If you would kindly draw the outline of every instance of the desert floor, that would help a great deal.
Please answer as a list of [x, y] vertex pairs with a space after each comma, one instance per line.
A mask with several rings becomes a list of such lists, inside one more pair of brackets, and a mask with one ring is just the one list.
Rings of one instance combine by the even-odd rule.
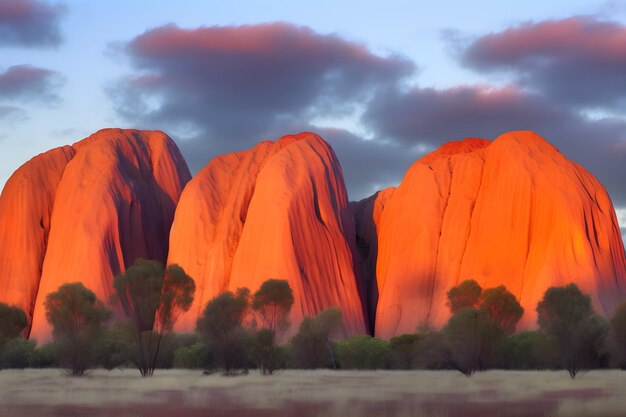
[[572, 381], [565, 371], [554, 372], [488, 371], [468, 378], [456, 372], [442, 371], [285, 371], [266, 377], [254, 372], [244, 376], [226, 377], [217, 374], [207, 375], [194, 371], [172, 370], [157, 370], [152, 378], [141, 378], [137, 370], [95, 371], [85, 378], [65, 377], [60, 370], [0, 370], [0, 417], [38, 416], [89, 417], [112, 416], [118, 417], [211, 416], [295, 416], [299, 417], [328, 416], [431, 416], [435, 417], [532, 416], [626, 416], [626, 371], [594, 371]]

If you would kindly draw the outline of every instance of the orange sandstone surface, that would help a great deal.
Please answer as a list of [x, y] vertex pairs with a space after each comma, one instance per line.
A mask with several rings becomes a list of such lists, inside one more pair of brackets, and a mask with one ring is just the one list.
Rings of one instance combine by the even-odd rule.
[[520, 328], [535, 327], [535, 307], [547, 288], [573, 282], [592, 297], [594, 306], [599, 313], [609, 316], [626, 295], [626, 261], [615, 212], [605, 188], [584, 168], [566, 158], [554, 147], [533, 132], [517, 131], [502, 135], [492, 142], [476, 139], [450, 143], [414, 163], [385, 206], [378, 225], [378, 256], [376, 272], [379, 295], [376, 313], [375, 335], [385, 338], [413, 331], [421, 324], [444, 325], [450, 315], [446, 302], [446, 291], [464, 279], [476, 279], [483, 288], [504, 285], [518, 298], [525, 310]]
[[169, 263], [178, 263], [196, 280], [197, 292], [192, 308], [177, 322], [177, 330], [193, 331], [197, 319], [208, 301], [223, 291], [246, 287], [254, 293], [267, 278], [286, 279], [293, 290], [295, 301], [290, 318], [292, 325], [288, 333], [295, 333], [303, 317], [315, 315], [327, 307], [336, 306], [342, 310], [344, 321], [344, 334], [366, 333], [367, 329], [359, 288], [360, 275], [356, 266], [353, 219], [350, 212], [341, 168], [330, 146], [316, 134], [303, 133], [284, 137], [276, 142], [264, 141], [248, 151], [220, 156], [212, 161], [190, 181], [182, 193], [171, 230]]
[[[5, 187], [0, 202], [0, 257], [0, 287], [10, 289], [0, 294], [2, 301], [23, 306], [32, 317], [30, 336], [44, 342], [50, 338], [50, 328], [46, 320], [43, 304], [46, 296], [64, 283], [79, 281], [96, 293], [101, 300], [107, 301], [112, 293], [113, 277], [139, 257], [165, 261], [168, 253], [168, 236], [178, 198], [190, 175], [185, 162], [174, 142], [162, 132], [113, 129], [104, 129], [73, 145], [53, 150], [34, 158], [17, 171]], [[15, 248], [15, 241], [24, 243]]]
[[81, 281], [105, 302], [110, 298], [113, 278], [139, 257], [180, 264], [195, 281], [197, 289], [192, 309], [181, 316], [175, 330], [191, 332], [207, 301], [224, 291], [246, 286], [254, 293], [267, 278], [288, 279], [295, 298], [288, 335], [295, 333], [304, 316], [311, 316], [332, 305], [341, 308], [344, 318], [343, 335], [371, 332], [384, 339], [415, 330], [424, 323], [441, 328], [450, 316], [445, 293], [464, 279], [476, 279], [483, 288], [504, 285], [518, 298], [526, 311], [519, 328], [535, 328], [535, 307], [547, 287], [575, 282], [592, 297], [595, 310], [608, 317], [626, 295], [626, 259], [615, 212], [605, 188], [591, 175], [533, 132], [510, 132], [491, 142], [479, 138], [449, 143], [412, 164], [399, 187], [385, 189], [360, 202], [348, 203], [341, 167], [331, 147], [316, 134], [303, 133], [261, 143], [249, 150], [216, 157], [191, 180], [187, 165], [173, 141], [160, 131], [105, 129], [73, 145], [54, 149], [29, 160], [11, 176], [0, 195], [0, 301], [21, 306], [32, 320], [30, 336], [44, 342], [51, 337], [43, 306], [46, 295], [67, 282]]

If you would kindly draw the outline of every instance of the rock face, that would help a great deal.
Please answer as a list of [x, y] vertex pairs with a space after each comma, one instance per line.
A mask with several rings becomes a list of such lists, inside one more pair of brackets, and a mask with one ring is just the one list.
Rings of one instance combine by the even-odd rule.
[[178, 263], [195, 279], [197, 288], [193, 306], [177, 323], [177, 330], [190, 331], [209, 300], [225, 290], [246, 287], [253, 292], [268, 278], [287, 279], [294, 292], [295, 301], [291, 314], [291, 333], [296, 332], [302, 317], [314, 315], [327, 307], [336, 306], [342, 309], [346, 334], [365, 333], [366, 327], [358, 286], [359, 277], [355, 259], [354, 230], [341, 169], [332, 149], [316, 134], [303, 133], [293, 136], [287, 136], [274, 143], [265, 141], [248, 151], [225, 155], [214, 159], [188, 183], [181, 196], [171, 231], [169, 263]]
[[375, 332], [378, 337], [388, 338], [406, 332], [414, 332], [420, 324], [444, 325], [449, 316], [445, 295], [449, 288], [466, 279], [476, 279], [483, 288], [504, 285], [519, 299], [526, 312], [519, 327], [535, 327], [535, 307], [548, 287], [575, 282], [585, 292], [591, 294], [596, 311], [609, 316], [626, 294], [626, 260], [614, 209], [604, 187], [583, 168], [565, 158], [558, 150], [534, 133], [518, 131], [502, 135], [493, 142], [475, 139], [451, 143], [417, 161], [410, 169], [385, 206], [379, 222], [377, 274], [379, 293]]
[[50, 228], [50, 221], [57, 189], [66, 165], [76, 153], [73, 148], [66, 146], [51, 150], [35, 157], [23, 165], [9, 178], [0, 197], [0, 300], [6, 303], [16, 305], [26, 311], [30, 323], [39, 284]]
[[365, 294], [364, 297], [364, 303], [367, 307], [367, 313], [372, 332], [375, 325], [376, 306], [378, 301], [378, 287], [376, 277], [376, 266], [378, 254], [378, 235], [380, 223], [380, 219], [385, 206], [395, 191], [395, 187], [391, 187], [380, 191], [369, 197], [357, 202], [350, 202], [350, 208], [354, 217], [356, 236], [356, 245], [360, 266]]
[[[46, 321], [43, 304], [46, 296], [64, 283], [80, 281], [105, 302], [111, 295], [113, 277], [138, 257], [165, 261], [168, 253], [168, 236], [176, 204], [183, 187], [190, 177], [185, 161], [173, 141], [162, 132], [113, 129], [104, 129], [69, 147], [59, 148], [34, 158], [17, 171], [4, 189], [0, 206], [0, 223], [3, 228], [0, 242], [1, 271], [17, 271], [11, 275], [2, 273], [2, 288], [16, 288], [15, 280], [21, 280], [20, 289], [1, 293], [4, 300], [18, 303], [32, 313], [31, 337], [45, 342], [50, 336], [50, 328]], [[24, 239], [24, 246], [12, 247], [18, 239]]]

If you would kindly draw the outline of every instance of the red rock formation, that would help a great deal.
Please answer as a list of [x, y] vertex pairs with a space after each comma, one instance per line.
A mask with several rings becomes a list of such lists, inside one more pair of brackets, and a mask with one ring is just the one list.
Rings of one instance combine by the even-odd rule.
[[[51, 175], [48, 183], [41, 185], [32, 182], [26, 186], [44, 190], [53, 196], [54, 202], [48, 239], [34, 311], [30, 337], [46, 341], [50, 335], [50, 329], [46, 321], [43, 305], [46, 296], [65, 282], [81, 281], [101, 299], [107, 301], [112, 293], [113, 277], [138, 257], [166, 261], [168, 249], [168, 234], [180, 192], [190, 176], [185, 162], [173, 141], [161, 132], [112, 129], [104, 129], [66, 149], [68, 153], [75, 153], [73, 159], [67, 163], [61, 177]], [[25, 229], [35, 227], [30, 222]], [[38, 227], [40, 219], [34, 219]]]
[[224, 290], [247, 286], [254, 293], [262, 282], [270, 278], [287, 279], [294, 291], [295, 301], [291, 316], [291, 332], [295, 331], [303, 317], [313, 315], [330, 306], [342, 308], [346, 333], [363, 333], [366, 329], [354, 266], [354, 226], [350, 213], [341, 169], [331, 148], [318, 135], [303, 133], [285, 137], [275, 143], [263, 142], [248, 151], [222, 156], [212, 161], [187, 185], [180, 199], [171, 233], [169, 263], [178, 263], [196, 280], [197, 292], [192, 309], [179, 320], [176, 329], [184, 331], [193, 330], [198, 317], [209, 300]]
[[520, 327], [533, 327], [535, 323], [535, 306], [548, 287], [574, 282], [591, 295], [596, 310], [609, 316], [626, 294], [626, 261], [614, 210], [604, 187], [582, 167], [568, 160], [555, 148], [533, 132], [512, 132], [501, 136], [492, 143], [477, 139], [451, 143], [417, 161], [409, 170], [385, 207], [380, 221], [377, 275], [380, 292], [377, 308], [376, 335], [385, 338], [415, 330], [422, 322], [442, 326], [450, 316], [446, 301], [446, 290], [465, 279], [474, 278], [485, 288], [503, 284], [518, 297], [526, 312]]
[[30, 322], [33, 308], [37, 294], [50, 226], [50, 219], [58, 185], [66, 165], [72, 158], [75, 152], [70, 146], [50, 150], [35, 157], [20, 167], [7, 181], [0, 197], [0, 301], [18, 306], [26, 312]]
[[395, 186], [380, 191], [369, 197], [357, 202], [350, 202], [350, 208], [354, 217], [356, 236], [356, 244], [365, 293], [363, 304], [367, 306], [367, 310], [368, 318], [373, 331], [375, 323], [376, 306], [378, 301], [378, 287], [376, 279], [376, 267], [378, 252], [378, 234], [380, 223], [380, 219], [385, 206], [395, 190]]

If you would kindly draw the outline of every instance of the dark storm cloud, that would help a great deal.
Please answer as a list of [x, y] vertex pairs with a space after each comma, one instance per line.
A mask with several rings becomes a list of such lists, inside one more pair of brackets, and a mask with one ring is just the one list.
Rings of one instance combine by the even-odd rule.
[[35, 47], [51, 47], [59, 45], [62, 40], [59, 25], [61, 17], [66, 13], [66, 7], [58, 4], [49, 4], [45, 2], [34, 0], [1, 0], [0, 5], [0, 46]]
[[461, 63], [469, 68], [485, 73], [502, 72], [512, 75], [521, 85], [551, 98], [561, 105], [568, 105], [581, 108], [587, 107], [613, 110], [616, 106], [622, 111], [626, 109], [626, 26], [617, 22], [605, 21], [592, 17], [573, 17], [560, 20], [549, 20], [536, 23], [527, 23], [509, 28], [504, 31], [481, 36], [474, 40], [461, 55]]
[[0, 74], [0, 100], [5, 101], [44, 101], [49, 103], [57, 101], [56, 89], [63, 81], [59, 74], [53, 71], [27, 65], [16, 65], [9, 68]]
[[170, 25], [150, 30], [130, 41], [124, 48], [137, 72], [114, 85], [109, 91], [115, 103], [117, 112], [128, 119], [163, 128], [181, 136], [205, 137], [205, 149], [216, 148], [229, 151], [248, 146], [278, 127], [294, 123], [305, 123], [317, 116], [338, 115], [351, 112], [357, 102], [365, 100], [376, 90], [392, 84], [414, 71], [414, 63], [397, 56], [383, 57], [372, 53], [363, 45], [347, 41], [335, 35], [318, 34], [307, 28], [281, 23], [247, 26], [222, 26], [185, 29]]
[[626, 205], [626, 189], [623, 185], [623, 180], [626, 176], [626, 122], [622, 119], [605, 119], [592, 120], [557, 104], [540, 95], [523, 91], [513, 86], [499, 88], [480, 86], [461, 86], [454, 88], [442, 90], [428, 88], [416, 88], [406, 91], [388, 92], [379, 96], [364, 115], [364, 121], [380, 136], [405, 144], [429, 144], [436, 146], [451, 140], [457, 140], [469, 137], [479, 137], [494, 139], [501, 134], [513, 130], [533, 130], [559, 148], [564, 154], [587, 168], [605, 185], [614, 201], [621, 206]]

